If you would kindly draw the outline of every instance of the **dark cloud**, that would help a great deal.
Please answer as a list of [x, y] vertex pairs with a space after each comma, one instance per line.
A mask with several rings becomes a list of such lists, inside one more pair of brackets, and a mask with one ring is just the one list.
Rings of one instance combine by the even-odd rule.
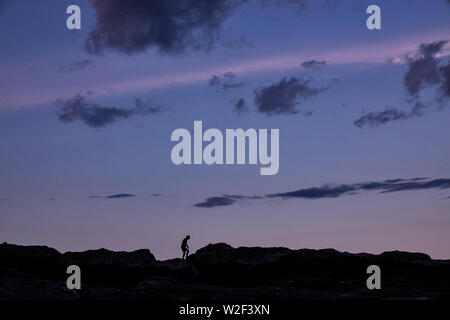
[[85, 47], [89, 53], [97, 54], [101, 53], [106, 49], [113, 49], [130, 54], [154, 47], [162, 53], [173, 54], [178, 54], [190, 49], [210, 49], [215, 43], [219, 35], [222, 23], [226, 20], [236, 7], [247, 0], [153, 0], [149, 1], [135, 0], [89, 0], [95, 11], [96, 25], [89, 35]]
[[[88, 0], [95, 11], [96, 23], [94, 29], [90, 32], [85, 44], [86, 51], [93, 54], [102, 54], [107, 48], [130, 54], [143, 51], [149, 48], [157, 48], [161, 53], [170, 54], [178, 54], [183, 53], [190, 49], [195, 50], [208, 50], [213, 48], [220, 36], [222, 25], [238, 6], [250, 0]], [[306, 10], [308, 6], [306, 0], [257, 0], [256, 2], [262, 4], [275, 4], [281, 6], [289, 6], [296, 11]], [[247, 46], [249, 41], [242, 37], [235, 41], [230, 41], [223, 45], [227, 46], [242, 45]]]
[[408, 119], [408, 115], [406, 112], [397, 110], [397, 109], [388, 107], [384, 111], [380, 112], [371, 112], [362, 116], [354, 122], [354, 125], [360, 128], [367, 127], [374, 128], [391, 121]]
[[416, 57], [412, 58], [407, 58], [409, 61], [409, 68], [404, 78], [403, 83], [409, 94], [414, 97], [417, 97], [421, 89], [441, 83], [441, 76], [439, 71], [438, 62], [435, 58], [436, 54], [440, 52], [447, 41], [439, 41], [431, 43], [421, 44]]
[[258, 196], [233, 195], [228, 194], [224, 194], [220, 196], [207, 198], [204, 202], [201, 202], [194, 205], [197, 207], [208, 208], [220, 206], [225, 206], [234, 204], [237, 201], [247, 200], [262, 199], [262, 197]]
[[234, 105], [234, 111], [239, 115], [240, 115], [249, 111], [247, 104], [243, 98], [239, 98]]
[[378, 191], [381, 193], [388, 193], [402, 191], [433, 189], [446, 189], [450, 188], [450, 179], [439, 179], [417, 178], [412, 179], [395, 179], [378, 182], [368, 182], [353, 184], [329, 185], [325, 185], [321, 187], [302, 189], [290, 192], [281, 193], [266, 195], [270, 198], [278, 197], [283, 198], [304, 198], [308, 199], [331, 198], [339, 197], [344, 195], [353, 194], [357, 194], [363, 191]]
[[125, 198], [134, 197], [137, 195], [125, 193], [120, 193], [122, 194], [117, 194], [106, 196], [90, 196], [90, 198], [95, 199], [116, 199]]
[[[130, 54], [143, 51], [149, 48], [157, 48], [161, 53], [170, 54], [178, 54], [183, 53], [190, 49], [195, 50], [208, 50], [214, 47], [220, 36], [222, 25], [235, 10], [238, 6], [251, 0], [88, 0], [94, 9], [96, 20], [96, 25], [90, 32], [85, 44], [86, 51], [93, 54], [102, 54], [107, 48]], [[255, 0], [254, 2], [265, 5], [287, 6], [297, 12], [308, 10], [308, 0]], [[248, 46], [252, 44], [242, 36], [237, 39], [222, 43], [225, 47], [236, 46]], [[337, 0], [327, 0], [323, 3], [328, 6], [335, 6], [341, 1]]]
[[419, 181], [417, 180], [401, 180], [379, 188], [378, 189], [382, 193], [388, 193], [402, 191], [418, 190], [433, 189], [446, 189], [450, 188], [450, 179], [440, 178], [442, 179], [423, 179]]
[[[354, 121], [354, 125], [360, 128], [365, 127], [374, 128], [389, 122], [400, 120], [404, 120], [422, 116], [428, 109], [432, 110], [430, 104], [424, 104], [418, 100], [420, 91], [425, 88], [439, 84], [438, 91], [437, 101], [441, 102], [450, 96], [450, 62], [445, 66], [439, 67], [439, 62], [436, 56], [448, 41], [436, 41], [436, 42], [420, 44], [418, 51], [414, 57], [406, 57], [409, 63], [408, 70], [403, 79], [403, 83], [409, 95], [413, 98], [410, 102], [415, 102], [410, 111], [404, 111], [389, 107], [382, 111], [371, 112], [362, 116]], [[442, 104], [439, 108], [443, 108]]]
[[311, 59], [313, 60], [305, 61], [302, 64], [303, 67], [308, 68], [318, 68], [322, 67], [326, 65], [326, 61], [322, 60], [317, 60]]
[[240, 88], [246, 84], [243, 82], [236, 82], [235, 80], [236, 76], [235, 74], [231, 72], [226, 72], [228, 73], [224, 73], [222, 77], [215, 75], [212, 76], [209, 81], [209, 85], [215, 87], [219, 87], [224, 90], [234, 89], [236, 88]]
[[232, 198], [223, 196], [220, 196], [216, 197], [212, 197], [208, 198], [203, 202], [201, 202], [194, 205], [197, 207], [208, 208], [220, 206], [225, 206], [234, 204], [236, 200]]
[[416, 102], [411, 110], [407, 112], [390, 107], [388, 107], [383, 111], [379, 112], [377, 111], [371, 112], [361, 116], [361, 117], [354, 121], [354, 126], [361, 128], [365, 127], [374, 128], [378, 127], [389, 122], [400, 120], [406, 120], [411, 118], [418, 117], [422, 116], [425, 111], [429, 106], [420, 102]]
[[330, 198], [334, 198], [350, 192], [356, 192], [355, 188], [349, 185], [339, 185], [337, 186], [326, 186], [310, 188], [306, 189], [302, 189], [295, 191], [268, 195], [267, 197], [272, 198], [276, 197], [287, 198], [304, 198], [309, 199]]
[[309, 84], [309, 80], [294, 77], [288, 78], [285, 77], [279, 82], [265, 87], [261, 87], [255, 90], [255, 97], [254, 101], [258, 111], [269, 116], [281, 114], [295, 114], [299, 112], [296, 107], [301, 101], [305, 101], [309, 98], [320, 93], [324, 89], [311, 88]]
[[247, 200], [262, 199], [262, 197], [260, 196], [250, 196], [238, 195], [224, 194], [223, 196], [231, 199], [238, 200]]
[[212, 197], [201, 203], [196, 205], [200, 207], [214, 207], [216, 202], [220, 205], [229, 205], [233, 204], [239, 200], [272, 198], [290, 199], [294, 198], [311, 199], [318, 199], [335, 198], [347, 195], [356, 195], [363, 192], [374, 191], [381, 193], [388, 193], [404, 191], [437, 189], [439, 190], [450, 189], [450, 179], [443, 178], [437, 179], [433, 179], [421, 177], [409, 179], [392, 179], [381, 181], [375, 181], [351, 184], [327, 184], [320, 187], [316, 187], [306, 188], [288, 192], [270, 194], [263, 196], [225, 195], [218, 197]]
[[111, 195], [104, 198], [108, 199], [115, 199], [122, 198], [135, 197], [135, 195], [133, 194], [121, 193], [123, 194], [119, 194]]
[[70, 72], [82, 70], [92, 65], [93, 64], [93, 60], [91, 59], [86, 59], [84, 60], [76, 61], [69, 64], [68, 65], [64, 64], [59, 65], [58, 70], [60, 72], [70, 71]]
[[136, 115], [146, 115], [161, 113], [161, 107], [152, 105], [144, 102], [137, 97], [134, 102], [134, 106], [130, 108], [124, 108], [105, 106], [89, 102], [82, 94], [77, 94], [73, 97], [67, 100], [59, 99], [56, 103], [60, 108], [58, 116], [61, 122], [72, 122], [78, 120], [82, 121], [89, 126], [95, 128], [103, 127], [120, 119], [126, 119]]

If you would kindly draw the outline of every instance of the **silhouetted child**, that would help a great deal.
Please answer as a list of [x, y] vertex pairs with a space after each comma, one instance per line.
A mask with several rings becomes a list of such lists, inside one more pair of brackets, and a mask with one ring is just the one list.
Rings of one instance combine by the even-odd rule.
[[190, 237], [188, 234], [183, 240], [181, 246], [181, 250], [182, 248], [183, 254], [182, 259], [187, 259], [187, 257], [189, 253], [189, 247], [187, 243], [190, 238]]

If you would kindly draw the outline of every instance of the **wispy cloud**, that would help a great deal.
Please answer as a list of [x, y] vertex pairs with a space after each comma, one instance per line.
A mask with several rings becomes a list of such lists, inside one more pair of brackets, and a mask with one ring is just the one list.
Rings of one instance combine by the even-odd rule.
[[136, 197], [136, 195], [132, 194], [125, 193], [121, 193], [119, 194], [115, 194], [107, 196], [90, 196], [90, 198], [95, 199], [118, 199], [125, 198]]
[[213, 87], [219, 87], [223, 90], [235, 89], [243, 87], [246, 84], [243, 82], [236, 82], [235, 77], [236, 79], [236, 75], [232, 72], [227, 72], [221, 76], [215, 75], [212, 76], [209, 80], [209, 85]]
[[72, 122], [78, 120], [83, 122], [89, 126], [95, 128], [103, 127], [120, 119], [126, 119], [136, 115], [147, 115], [156, 114], [161, 112], [161, 107], [145, 103], [137, 97], [134, 102], [134, 106], [130, 108], [125, 108], [106, 106], [102, 106], [98, 104], [89, 102], [86, 97], [80, 94], [77, 94], [69, 100], [60, 99], [56, 103], [60, 108], [58, 116], [61, 122]]
[[271, 194], [266, 196], [270, 198], [278, 197], [286, 199], [289, 198], [302, 198], [309, 199], [332, 198], [352, 194], [357, 194], [364, 191], [378, 191], [381, 193], [390, 193], [394, 192], [415, 190], [434, 189], [446, 189], [450, 188], [450, 179], [437, 179], [416, 178], [412, 179], [396, 179], [386, 180], [379, 182], [367, 182], [352, 184], [324, 185], [320, 187], [301, 189], [295, 191]]
[[[414, 35], [414, 37], [383, 43], [375, 43], [368, 45], [336, 48], [305, 54], [297, 51], [284, 54], [265, 57], [256, 57], [231, 64], [222, 64], [202, 70], [197, 69], [180, 73], [172, 73], [156, 74], [139, 78], [134, 78], [118, 81], [102, 81], [101, 85], [91, 87], [98, 97], [105, 96], [119, 96], [125, 94], [143, 92], [175, 85], [185, 85], [204, 82], [209, 80], [212, 74], [223, 74], [231, 71], [238, 76], [257, 73], [288, 70], [298, 68], [299, 63], [308, 59], [311, 55], [320, 56], [330, 65], [337, 65], [351, 63], [374, 63], [385, 64], [388, 59], [394, 57], [404, 56], [414, 51], [418, 43], [445, 36], [445, 32], [435, 31], [430, 34]], [[0, 108], [40, 105], [54, 101], [55, 95], [54, 90], [48, 90], [48, 85], [35, 92], [11, 92], [0, 100]], [[61, 88], [56, 95], [68, 99], [76, 93], [72, 88]], [[103, 88], [110, 88], [104, 91]]]
[[235, 99], [234, 104], [234, 111], [238, 114], [236, 115], [241, 115], [244, 113], [250, 112], [247, 104], [244, 98], [238, 98], [240, 99]]
[[262, 197], [258, 196], [233, 195], [229, 194], [222, 194], [224, 195], [213, 197], [208, 198], [204, 201], [196, 204], [194, 206], [198, 207], [209, 208], [221, 206], [226, 206], [231, 205], [237, 202], [237, 201], [248, 200], [262, 199]]
[[[420, 45], [416, 53], [412, 56], [404, 56], [404, 62], [408, 64], [408, 70], [405, 75], [403, 80], [403, 84], [408, 94], [412, 98], [408, 101], [414, 103], [413, 107], [408, 111], [404, 111], [392, 107], [388, 107], [383, 111], [376, 111], [365, 114], [354, 121], [354, 125], [360, 128], [365, 127], [375, 128], [392, 121], [405, 120], [422, 116], [428, 110], [432, 110], [432, 105], [423, 103], [419, 101], [419, 93], [425, 88], [438, 85], [436, 101], [442, 102], [450, 97], [450, 62], [445, 66], [439, 66], [439, 61], [436, 57], [442, 53], [448, 41], [443, 40], [428, 43], [424, 43]], [[443, 108], [444, 104], [442, 104], [434, 110], [439, 110]]]
[[195, 204], [196, 207], [208, 208], [222, 206], [226, 206], [234, 204], [237, 201], [233, 199], [228, 197], [218, 196], [216, 197], [211, 197], [206, 199], [205, 201]]
[[392, 107], [388, 107], [383, 111], [379, 112], [377, 111], [368, 113], [361, 116], [361, 117], [354, 121], [354, 126], [361, 128], [365, 127], [374, 128], [378, 127], [382, 125], [393, 121], [404, 120], [410, 119], [416, 117], [421, 117], [424, 113], [425, 110], [429, 108], [429, 105], [426, 105], [420, 102], [416, 102], [413, 108], [409, 111], [403, 111]]
[[212, 197], [203, 202], [196, 204], [197, 207], [213, 207], [234, 204], [240, 200], [278, 198], [286, 200], [295, 198], [308, 199], [317, 199], [336, 198], [348, 195], [356, 195], [363, 192], [376, 191], [383, 194], [403, 191], [424, 190], [436, 189], [441, 190], [446, 189], [450, 189], [450, 179], [445, 178], [435, 179], [421, 177], [409, 179], [393, 179], [381, 181], [374, 181], [350, 184], [326, 184], [319, 187], [313, 187], [300, 189], [293, 191], [268, 194], [263, 196], [227, 195], [223, 195], [219, 197]]
[[322, 60], [317, 60], [313, 59], [311, 60], [305, 61], [300, 65], [305, 68], [318, 68], [322, 67], [326, 65], [326, 61]]

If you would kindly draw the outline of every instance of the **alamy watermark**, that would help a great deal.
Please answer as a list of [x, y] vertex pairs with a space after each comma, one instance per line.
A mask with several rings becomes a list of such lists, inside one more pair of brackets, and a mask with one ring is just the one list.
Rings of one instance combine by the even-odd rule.
[[381, 289], [381, 270], [379, 266], [377, 265], [371, 265], [367, 267], [366, 273], [371, 275], [367, 278], [366, 283], [366, 285], [369, 290], [377, 289]]
[[79, 266], [77, 265], [71, 265], [67, 267], [66, 273], [70, 275], [67, 279], [66, 281], [66, 285], [69, 290], [77, 289], [81, 289], [81, 270]]
[[[193, 139], [189, 130], [182, 128], [177, 129], [172, 132], [171, 141], [178, 142], [172, 149], [171, 154], [171, 159], [174, 164], [179, 165], [183, 164], [188, 165], [194, 164], [199, 165], [204, 164], [211, 165], [215, 164], [219, 165], [226, 164], [230, 165], [237, 164], [241, 165], [248, 164], [261, 164], [260, 175], [274, 175], [278, 173], [279, 169], [279, 129], [261, 129], [257, 130], [252, 128], [246, 130], [240, 129], [225, 129], [225, 143], [224, 136], [219, 129], [211, 128], [203, 132], [203, 126], [202, 121], [194, 121]], [[203, 148], [203, 142], [209, 143]]]

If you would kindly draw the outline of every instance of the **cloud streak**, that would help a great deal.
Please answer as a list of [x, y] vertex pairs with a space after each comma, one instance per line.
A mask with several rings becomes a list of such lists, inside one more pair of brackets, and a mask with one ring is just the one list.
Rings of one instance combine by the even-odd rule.
[[196, 204], [193, 206], [204, 208], [209, 208], [221, 206], [228, 206], [233, 204], [237, 201], [236, 200], [228, 197], [220, 196], [215, 196], [217, 197], [212, 197], [208, 198], [204, 201]]
[[317, 199], [324, 198], [336, 198], [344, 195], [355, 194], [365, 191], [378, 191], [381, 193], [389, 193], [403, 191], [434, 189], [446, 189], [450, 188], [450, 179], [437, 179], [415, 178], [413, 179], [396, 179], [386, 180], [379, 182], [367, 182], [352, 184], [328, 185], [324, 185], [320, 187], [301, 189], [291, 192], [279, 193], [267, 195], [268, 198], [275, 198], [277, 197], [286, 199], [291, 198]]
[[60, 108], [58, 116], [60, 121], [67, 123], [77, 121], [81, 121], [90, 127], [95, 128], [101, 128], [113, 123], [121, 119], [127, 119], [136, 115], [147, 115], [156, 114], [161, 112], [161, 107], [152, 105], [144, 102], [137, 97], [134, 102], [134, 106], [130, 108], [125, 108], [106, 106], [102, 106], [98, 104], [89, 102], [87, 100], [82, 94], [76, 94], [75, 96], [67, 100], [59, 99], [56, 103]]
[[361, 116], [361, 117], [354, 121], [354, 125], [359, 128], [367, 127], [371, 128], [375, 128], [393, 121], [404, 120], [410, 119], [416, 117], [420, 117], [425, 113], [423, 112], [430, 107], [420, 102], [416, 102], [413, 108], [408, 112], [396, 109], [397, 108], [388, 107], [383, 111], [379, 112], [377, 111], [371, 112]]
[[305, 61], [300, 65], [305, 68], [318, 68], [322, 67], [326, 65], [326, 61], [322, 60], [316, 60], [312, 59], [312, 60]]
[[132, 194], [125, 193], [121, 193], [119, 194], [115, 194], [107, 196], [90, 196], [90, 198], [95, 199], [120, 199], [125, 198], [136, 197], [136, 195]]
[[315, 187], [305, 188], [287, 192], [275, 193], [259, 196], [229, 195], [223, 195], [219, 197], [212, 197], [203, 202], [196, 204], [197, 207], [208, 207], [208, 208], [225, 205], [231, 205], [240, 200], [280, 198], [284, 200], [297, 198], [314, 200], [319, 199], [336, 198], [348, 195], [356, 195], [363, 192], [376, 191], [383, 194], [403, 191], [426, 190], [430, 190], [435, 189], [439, 190], [450, 189], [450, 179], [444, 178], [434, 179], [420, 177], [409, 179], [393, 179], [381, 181], [374, 181], [350, 184], [326, 184], [319, 187]]
[[193, 206], [204, 208], [209, 208], [221, 206], [228, 206], [233, 204], [237, 202], [238, 201], [249, 200], [262, 199], [262, 197], [258, 196], [233, 195], [227, 194], [222, 194], [224, 195], [213, 197], [208, 198], [204, 201], [196, 204]]

